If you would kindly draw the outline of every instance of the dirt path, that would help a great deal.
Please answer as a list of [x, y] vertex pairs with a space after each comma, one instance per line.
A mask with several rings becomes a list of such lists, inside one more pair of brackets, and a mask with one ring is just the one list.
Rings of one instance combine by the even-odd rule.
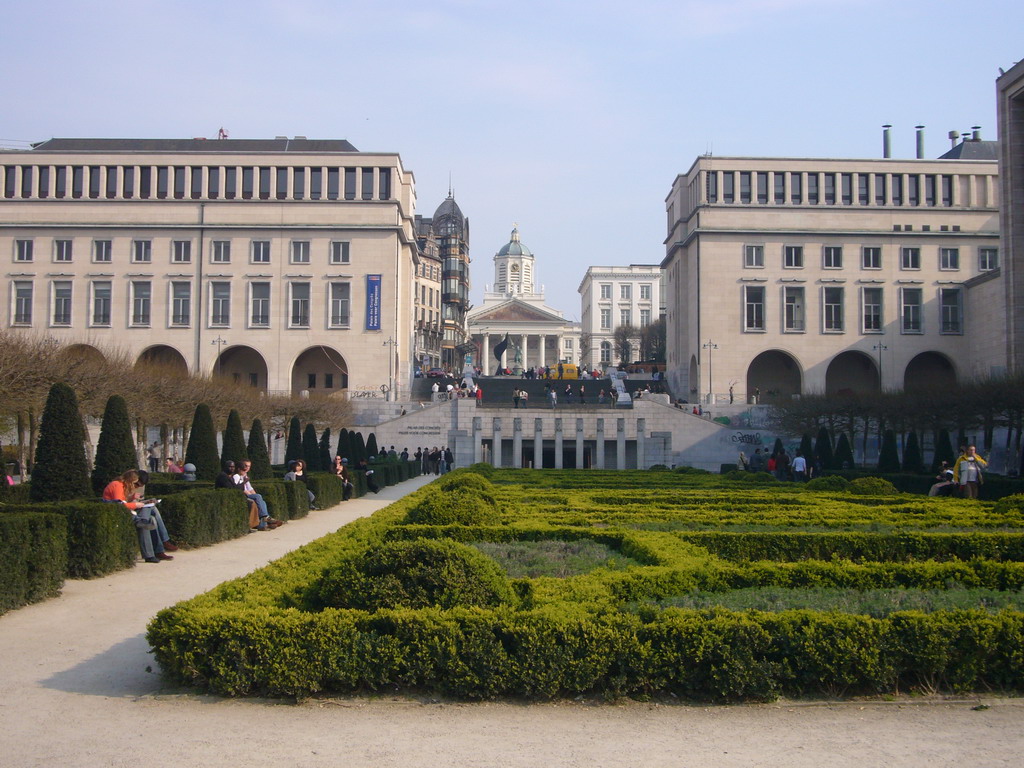
[[289, 523], [274, 533], [255, 534], [205, 549], [177, 553], [174, 562], [140, 566], [96, 581], [68, 581], [62, 597], [0, 616], [0, 767], [106, 766], [306, 766], [464, 768], [476, 766], [796, 766], [1019, 766], [1024, 760], [1024, 700], [984, 699], [989, 709], [973, 710], [983, 700], [701, 707], [634, 703], [611, 705], [589, 702], [456, 704], [387, 696], [331, 698], [293, 705], [261, 700], [224, 700], [164, 686], [143, 639], [146, 623], [157, 610], [248, 572], [421, 486], [424, 477]]

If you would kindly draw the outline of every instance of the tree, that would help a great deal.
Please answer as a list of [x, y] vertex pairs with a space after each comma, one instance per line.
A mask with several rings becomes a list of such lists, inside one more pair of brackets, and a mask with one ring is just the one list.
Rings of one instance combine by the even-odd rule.
[[841, 433], [837, 444], [835, 456], [835, 466], [840, 469], [846, 469], [854, 467], [854, 460], [852, 448], [846, 433]]
[[303, 458], [302, 439], [302, 434], [300, 422], [298, 416], [293, 416], [288, 429], [287, 442], [285, 456], [285, 464], [288, 465], [294, 460]]
[[878, 470], [883, 473], [894, 473], [900, 471], [900, 463], [895, 432], [888, 428], [884, 433], [879, 457]]
[[375, 433], [371, 432], [366, 441], [365, 450], [368, 458], [373, 457], [379, 457], [379, 451], [376, 440]]
[[666, 362], [666, 324], [664, 319], [659, 318], [648, 325], [641, 330], [640, 347], [640, 356], [642, 360], [662, 363]]
[[904, 472], [917, 473], [923, 472], [923, 464], [921, 452], [916, 431], [911, 431], [904, 450], [902, 467]]
[[192, 463], [196, 468], [196, 476], [198, 480], [211, 481], [215, 480], [220, 471], [215, 428], [209, 406], [205, 403], [200, 403], [196, 406], [192, 421], [185, 458], [186, 463]]
[[352, 463], [352, 459], [349, 434], [348, 430], [344, 428], [341, 428], [338, 436], [338, 441], [337, 454], [348, 459], [350, 464]]
[[950, 435], [948, 429], [940, 429], [937, 436], [936, 441], [935, 453], [932, 466], [932, 471], [937, 473], [942, 461], [946, 461], [952, 467], [956, 457], [951, 442]]
[[96, 494], [100, 494], [109, 482], [126, 471], [137, 467], [138, 459], [133, 441], [131, 424], [126, 403], [121, 395], [112, 395], [107, 402], [102, 419], [100, 433], [97, 445], [95, 462], [91, 477], [92, 488]]
[[784, 452], [784, 445], [781, 438], [777, 437], [774, 443], [771, 455], [776, 456]]
[[354, 442], [356, 457], [356, 462], [368, 460], [367, 449], [362, 432], [356, 432], [355, 435], [355, 444]]
[[810, 434], [804, 433], [802, 437], [799, 450], [802, 456], [809, 461], [813, 458], [813, 446]]
[[247, 448], [247, 454], [251, 464], [249, 475], [251, 479], [259, 480], [273, 477], [271, 465], [265, 440], [262, 422], [257, 418], [252, 421]]
[[584, 331], [580, 334], [579, 341], [579, 345], [580, 365], [590, 365], [589, 357], [592, 343], [592, 334]]
[[815, 454], [822, 469], [827, 470], [836, 468], [835, 463], [835, 457], [833, 453], [830, 435], [827, 428], [820, 427], [815, 445]]
[[65, 383], [59, 382], [51, 386], [44, 409], [30, 487], [30, 498], [34, 501], [55, 501], [86, 497], [91, 493], [88, 465], [85, 453], [85, 430], [74, 391]]
[[236, 465], [249, 458], [246, 448], [240, 417], [237, 410], [232, 409], [228, 415], [227, 426], [223, 434], [223, 441], [221, 455], [221, 462], [233, 461]]
[[321, 471], [329, 471], [332, 467], [333, 462], [331, 454], [331, 431], [329, 427], [324, 429], [319, 442], [319, 460]]
[[302, 435], [302, 457], [306, 465], [307, 471], [312, 472], [321, 471], [319, 453], [319, 446], [314, 425], [308, 422]]
[[637, 335], [637, 331], [636, 327], [629, 324], [617, 326], [613, 333], [613, 347], [621, 365], [629, 365], [633, 349], [633, 340]]

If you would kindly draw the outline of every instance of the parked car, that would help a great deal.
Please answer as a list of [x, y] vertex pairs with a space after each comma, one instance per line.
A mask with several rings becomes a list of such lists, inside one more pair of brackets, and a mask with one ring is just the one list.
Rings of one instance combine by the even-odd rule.
[[426, 376], [429, 378], [445, 378], [448, 374], [443, 370], [439, 368], [432, 368], [427, 371]]

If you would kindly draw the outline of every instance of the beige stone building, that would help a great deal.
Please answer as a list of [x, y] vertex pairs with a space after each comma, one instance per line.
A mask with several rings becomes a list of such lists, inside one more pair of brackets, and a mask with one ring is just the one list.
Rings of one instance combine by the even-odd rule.
[[[663, 312], [662, 271], [658, 264], [636, 264], [628, 266], [589, 267], [578, 288], [581, 298], [581, 332], [588, 340], [586, 355], [582, 362], [591, 368], [604, 369], [619, 362], [615, 353], [614, 336], [615, 328], [629, 325], [641, 330], [659, 319]], [[632, 362], [639, 354], [638, 340], [633, 343], [628, 362]]]
[[1011, 369], [1018, 372], [1024, 369], [1024, 61], [1017, 63], [997, 79], [997, 107], [999, 124], [1000, 176], [1003, 205], [1001, 211], [1001, 249], [1004, 254], [1003, 275], [1009, 325], [1006, 340], [1008, 361]]
[[1005, 371], [1005, 316], [999, 272], [999, 182], [993, 142], [982, 142], [975, 133], [940, 160], [865, 160], [699, 157], [687, 172], [677, 177], [667, 198], [666, 285], [669, 381], [676, 396], [720, 400], [733, 391], [736, 397], [785, 398], [804, 393], [871, 392], [991, 375]]
[[399, 396], [409, 383], [414, 335], [412, 288], [418, 259], [413, 224], [415, 201], [414, 179], [397, 154], [360, 152], [345, 140], [278, 139], [269, 140], [52, 139], [27, 150], [0, 152], [0, 254], [5, 260], [6, 325], [30, 333], [47, 334], [63, 342], [127, 350], [134, 358], [158, 360], [196, 372], [221, 374], [266, 390], [324, 394], [365, 391], [380, 394], [383, 385]]

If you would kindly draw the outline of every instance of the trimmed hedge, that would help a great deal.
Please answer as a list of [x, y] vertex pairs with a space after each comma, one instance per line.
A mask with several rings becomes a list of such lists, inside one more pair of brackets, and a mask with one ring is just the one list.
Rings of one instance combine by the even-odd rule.
[[63, 585], [67, 566], [67, 521], [63, 516], [51, 513], [0, 513], [0, 614], [21, 606], [58, 595]]
[[196, 490], [190, 493], [174, 494], [163, 500], [160, 510], [171, 539], [181, 546], [204, 546], [245, 535], [249, 530], [249, 516], [247, 502], [243, 494], [233, 489], [214, 489], [210, 490]]

